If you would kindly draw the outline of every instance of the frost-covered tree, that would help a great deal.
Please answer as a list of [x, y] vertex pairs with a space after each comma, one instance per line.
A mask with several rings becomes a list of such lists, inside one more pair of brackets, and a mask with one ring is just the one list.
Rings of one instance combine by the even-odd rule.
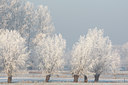
[[[46, 6], [41, 6], [43, 5], [39, 6], [38, 7], [35, 11], [35, 17], [36, 25], [35, 23], [34, 33], [32, 33], [33, 37], [31, 37], [30, 42], [31, 40], [32, 41], [35, 36], [41, 33], [48, 35], [51, 35], [54, 30], [54, 26], [52, 22], [50, 14], [48, 10], [48, 7]], [[37, 69], [38, 65], [38, 60], [34, 60], [38, 58], [35, 56], [37, 56], [34, 49], [34, 44], [31, 42], [31, 53], [30, 61], [30, 65], [32, 68], [33, 69]]]
[[90, 58], [92, 61], [91, 65], [93, 65], [89, 68], [90, 70], [90, 72], [94, 73], [95, 81], [96, 82], [98, 81], [100, 76], [102, 73], [115, 71], [118, 67], [120, 63], [120, 57], [118, 53], [112, 49], [112, 45], [111, 42], [108, 37], [104, 37], [103, 33], [104, 35], [104, 33], [102, 29], [98, 29], [96, 28], [94, 29], [90, 29], [87, 34], [86, 39], [87, 37], [87, 42], [91, 44], [90, 49], [91, 49]]
[[21, 35], [24, 39], [25, 38], [27, 43], [28, 49], [31, 53], [30, 52], [29, 66], [33, 68], [34, 69], [36, 65], [36, 62], [32, 59], [35, 59], [35, 55], [33, 54], [35, 54], [33, 50], [34, 46], [33, 48], [33, 42], [32, 44], [33, 37], [34, 39], [36, 35], [41, 32], [42, 33], [51, 34], [54, 30], [54, 26], [52, 22], [50, 14], [48, 10], [48, 7], [46, 6], [41, 6], [35, 7], [32, 3], [28, 2], [27, 2], [24, 0], [0, 0], [0, 28], [5, 29], [13, 30], [17, 30]]
[[23, 36], [25, 32], [27, 32], [26, 34], [27, 36], [27, 33], [30, 33], [30, 31], [34, 31], [37, 32], [35, 31], [46, 33], [46, 32], [49, 33], [53, 32], [54, 28], [53, 23], [52, 23], [50, 14], [48, 10], [48, 7], [46, 6], [39, 6], [38, 8], [34, 7], [32, 3], [24, 1], [25, 0], [1, 0], [0, 3], [0, 17], [1, 21], [0, 24], [0, 28], [5, 29], [14, 30], [14, 29], [19, 31]]
[[[77, 82], [78, 80], [79, 75], [84, 75], [88, 73], [86, 72], [90, 72], [93, 73], [95, 78], [95, 82], [97, 82], [98, 81], [101, 74], [107, 72], [115, 72], [118, 68], [120, 64], [120, 57], [118, 53], [118, 51], [114, 50], [113, 50], [111, 42], [108, 37], [104, 37], [103, 33], [104, 33], [102, 29], [98, 29], [96, 28], [94, 29], [89, 29], [88, 33], [87, 33], [86, 37], [82, 36], [80, 37], [79, 41], [75, 44], [74, 44], [72, 52], [72, 63], [71, 61], [72, 67], [72, 72], [75, 76], [74, 77], [74, 81]], [[85, 78], [87, 78], [86, 75]]]
[[61, 34], [58, 35], [56, 34], [52, 36], [46, 35], [41, 33], [39, 34], [38, 34], [34, 40], [34, 41], [36, 45], [35, 49], [38, 55], [39, 63], [40, 61], [39, 68], [45, 72], [46, 74], [46, 82], [48, 82], [50, 78], [51, 74], [55, 73], [56, 72], [61, 69], [64, 65], [63, 66], [64, 62], [64, 59], [62, 57], [65, 51], [66, 45], [66, 41], [63, 39]]
[[38, 6], [38, 7], [35, 11], [36, 25], [36, 29], [37, 33], [39, 33], [42, 32], [40, 33], [51, 34], [54, 30], [54, 25], [53, 25], [51, 16], [47, 6], [43, 6], [42, 5]]
[[0, 24], [0, 28], [5, 29], [14, 30], [14, 29], [19, 31], [20, 29], [20, 32], [22, 28], [22, 31], [25, 27], [26, 23], [24, 21], [25, 14], [24, 5], [22, 1], [23, 0], [1, 0], [0, 7], [0, 17], [1, 21]]
[[22, 38], [20, 34], [16, 31], [15, 30], [13, 31], [6, 30], [2, 29], [0, 29], [0, 57], [2, 60], [1, 65], [3, 66], [4, 70], [8, 77], [8, 83], [11, 83], [12, 79], [12, 77], [15, 73], [16, 72], [17, 72], [24, 67], [26, 61], [28, 57], [28, 51], [27, 53], [26, 48], [25, 43], [26, 45], [25, 39]]
[[121, 58], [121, 66], [122, 70], [128, 70], [128, 42], [124, 44], [123, 45], [118, 47], [118, 49], [116, 46], [116, 50], [117, 48], [120, 52], [119, 51]]
[[86, 42], [87, 41], [85, 36], [80, 36], [80, 37], [79, 41], [74, 44], [73, 47], [71, 54], [72, 54], [71, 64], [72, 70], [71, 69], [73, 76], [74, 74], [74, 82], [78, 82], [78, 78], [80, 75], [84, 75], [85, 79], [85, 82], [87, 82], [87, 74], [89, 73], [88, 69], [91, 65], [90, 58], [89, 59], [90, 55], [89, 57], [91, 50], [91, 48], [90, 45], [91, 47], [90, 43]]
[[121, 61], [119, 51], [118, 49], [113, 49], [112, 52], [112, 56], [111, 54], [112, 58], [110, 62], [112, 64], [110, 70], [113, 74], [116, 79], [116, 74], [120, 69], [121, 65]]

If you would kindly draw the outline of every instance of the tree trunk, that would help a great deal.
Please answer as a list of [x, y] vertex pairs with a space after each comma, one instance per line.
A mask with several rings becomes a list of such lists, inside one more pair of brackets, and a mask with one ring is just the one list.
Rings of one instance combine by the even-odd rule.
[[87, 77], [88, 76], [84, 75], [84, 82], [87, 83], [88, 81]]
[[79, 75], [74, 75], [74, 82], [78, 82]]
[[95, 82], [98, 82], [99, 80], [100, 74], [96, 74], [95, 77]]
[[8, 83], [11, 83], [12, 81], [12, 76], [9, 76], [8, 79]]
[[48, 82], [49, 82], [50, 78], [50, 75], [46, 75], [46, 77], [45, 81]]

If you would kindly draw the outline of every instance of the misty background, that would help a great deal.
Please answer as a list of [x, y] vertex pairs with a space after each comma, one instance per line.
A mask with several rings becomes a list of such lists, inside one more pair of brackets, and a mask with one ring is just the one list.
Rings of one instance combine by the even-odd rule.
[[67, 41], [67, 48], [70, 49], [75, 42], [78, 41], [80, 35], [86, 35], [88, 29], [97, 27], [101, 29], [104, 29], [105, 35], [109, 37], [114, 45], [121, 45], [127, 42], [128, 42], [128, 0], [27, 0], [33, 3], [35, 5], [43, 5], [48, 6], [50, 13], [52, 17], [52, 20], [55, 26], [55, 32], [57, 33], [61, 33], [63, 36]]

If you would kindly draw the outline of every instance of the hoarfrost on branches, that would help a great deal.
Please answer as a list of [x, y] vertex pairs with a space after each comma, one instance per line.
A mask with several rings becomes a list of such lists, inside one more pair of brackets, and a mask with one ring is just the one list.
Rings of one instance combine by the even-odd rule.
[[21, 35], [21, 36], [25, 38], [27, 43], [28, 49], [31, 53], [30, 53], [29, 66], [33, 68], [36, 68], [36, 63], [38, 63], [33, 60], [34, 58], [35, 60], [35, 56], [36, 56], [33, 49], [34, 48], [33, 45], [32, 41], [35, 36], [39, 33], [51, 34], [54, 30], [54, 26], [52, 22], [50, 12], [48, 10], [47, 6], [42, 6], [34, 7], [33, 3], [27, 2], [24, 0], [0, 0], [0, 28], [4, 29], [13, 30], [17, 30]]
[[7, 73], [8, 77], [10, 77], [14, 75], [15, 73], [16, 72], [17, 72], [24, 67], [25, 63], [25, 62], [28, 58], [28, 52], [26, 52], [26, 48], [25, 43], [26, 45], [25, 39], [22, 38], [20, 34], [16, 31], [15, 30], [13, 31], [6, 30], [2, 29], [0, 29], [0, 57], [2, 58], [2, 62], [1, 63], [3, 67], [5, 72]]
[[120, 61], [120, 57], [117, 51], [115, 51], [112, 49], [112, 45], [111, 42], [108, 37], [104, 37], [103, 33], [104, 35], [104, 33], [102, 29], [98, 29], [97, 28], [90, 30], [89, 29], [87, 36], [85, 37], [89, 40], [86, 42], [90, 42], [88, 43], [92, 44], [91, 54], [90, 57], [92, 61], [92, 67], [90, 68], [90, 72], [94, 73], [95, 77], [95, 79], [96, 83], [99, 79], [99, 77], [102, 73], [109, 72], [113, 72], [113, 70], [117, 70], [118, 66], [119, 68]]
[[90, 53], [91, 49], [90, 51], [90, 45], [88, 44], [91, 44], [86, 42], [86, 37], [84, 36], [80, 36], [80, 37], [79, 41], [74, 44], [73, 47], [71, 54], [72, 54], [71, 64], [72, 66], [72, 74], [77, 75], [84, 75], [88, 73], [89, 72], [88, 69], [91, 65], [90, 62], [90, 57], [89, 59], [90, 55], [89, 57]]
[[32, 31], [36, 32], [36, 31], [45, 33], [47, 33], [45, 32], [50, 33], [54, 31], [54, 27], [52, 22], [50, 14], [48, 10], [47, 6], [42, 6], [42, 5], [37, 8], [33, 6], [33, 4], [29, 2], [25, 2], [24, 0], [1, 0], [0, 3], [0, 17], [1, 21], [0, 24], [0, 28], [5, 29], [14, 30], [18, 30], [23, 36], [25, 32], [30, 33], [30, 31]]
[[39, 23], [35, 25], [37, 26], [37, 28], [37, 30], [36, 28], [37, 33], [41, 33], [50, 34], [54, 31], [54, 26], [52, 22], [50, 12], [49, 13], [48, 8], [49, 7], [45, 6], [40, 5], [40, 7], [39, 5], [35, 12], [36, 23]]
[[99, 76], [103, 73], [108, 72], [113, 72], [117, 71], [120, 65], [120, 56], [118, 52], [119, 51], [113, 50], [111, 42], [108, 37], [104, 37], [104, 33], [102, 29], [100, 29], [94, 28], [96, 29], [89, 29], [88, 33], [87, 34], [85, 38], [85, 36], [81, 36], [79, 40], [76, 44], [74, 44], [72, 52], [72, 62], [71, 60], [72, 68], [72, 73], [75, 75], [80, 75], [84, 74], [84, 75], [88, 73], [89, 72], [93, 73], [95, 76], [95, 81], [97, 82], [99, 80]]
[[39, 64], [40, 69], [44, 71], [44, 73], [45, 71], [47, 75], [50, 75], [55, 72], [61, 69], [64, 65], [63, 66], [64, 62], [64, 59], [62, 57], [65, 51], [66, 45], [66, 41], [63, 39], [61, 34], [57, 35], [56, 33], [54, 36], [51, 36], [40, 33], [41, 34], [38, 34], [34, 40], [35, 45], [36, 43], [36, 49], [35, 47], [36, 51], [36, 54], [37, 52], [40, 62], [40, 66]]

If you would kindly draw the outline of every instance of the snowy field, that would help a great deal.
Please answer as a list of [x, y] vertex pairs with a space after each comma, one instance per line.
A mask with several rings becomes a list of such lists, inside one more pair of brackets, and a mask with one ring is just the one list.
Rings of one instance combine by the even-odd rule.
[[[79, 78], [79, 82], [78, 83], [74, 83], [73, 80], [73, 79], [72, 75], [68, 72], [60, 72], [59, 74], [53, 75], [52, 76], [50, 79], [49, 83], [45, 83], [44, 80], [45, 80], [45, 76], [39, 72], [40, 73], [36, 72], [38, 73], [34, 72], [36, 73], [32, 72], [28, 72], [30, 73], [22, 73], [22, 76], [21, 74], [17, 74], [17, 75], [13, 77], [12, 82], [14, 83], [8, 85], [85, 85], [85, 83], [83, 82], [84, 80], [82, 76]], [[128, 85], [128, 72], [120, 72], [115, 75], [109, 74], [105, 74], [100, 76], [100, 79], [98, 83], [94, 83], [94, 80], [93, 75], [89, 75], [88, 78], [88, 83], [86, 85]], [[0, 73], [0, 85], [2, 84], [3, 85], [7, 85], [9, 84], [5, 82], [7, 82], [7, 78], [6, 74], [2, 73], [1, 75]]]
[[[44, 79], [46, 78], [42, 77], [32, 77], [34, 78], [30, 77], [13, 77], [13, 78], [12, 82], [15, 83], [19, 83], [23, 82], [28, 83], [35, 83], [40, 82], [38, 83], [44, 82]], [[128, 79], [123, 80], [125, 79], [100, 79], [99, 82], [102, 83], [128, 83]], [[73, 82], [73, 78], [54, 78], [52, 77], [49, 82], [49, 83], [60, 82], [67, 82], [65, 83], [69, 82]], [[3, 78], [0, 78], [0, 83], [4, 83], [7, 82], [7, 77]], [[79, 82], [81, 83], [85, 83], [82, 81], [85, 81], [81, 78], [79, 78]], [[93, 83], [94, 79], [89, 79], [88, 81], [89, 83]]]
[[[90, 79], [88, 83], [85, 84], [83, 81], [83, 79], [79, 79], [79, 82], [78, 83], [74, 83], [73, 80], [73, 78], [51, 78], [50, 82], [49, 83], [45, 83], [44, 80], [43, 76], [42, 78], [40, 77], [41, 78], [37, 77], [39, 78], [33, 77], [34, 78], [30, 77], [14, 77], [13, 79], [13, 83], [9, 84], [9, 85], [124, 85], [128, 85], [128, 79], [125, 79], [125, 82], [124, 79], [100, 79], [99, 83], [95, 83], [94, 84], [93, 79]], [[0, 78], [0, 85], [8, 85], [7, 80], [6, 76], [5, 78]]]
[[128, 83], [68, 83], [60, 82], [58, 83], [13, 83], [9, 84], [5, 83], [1, 84], [0, 85], [128, 85]]

